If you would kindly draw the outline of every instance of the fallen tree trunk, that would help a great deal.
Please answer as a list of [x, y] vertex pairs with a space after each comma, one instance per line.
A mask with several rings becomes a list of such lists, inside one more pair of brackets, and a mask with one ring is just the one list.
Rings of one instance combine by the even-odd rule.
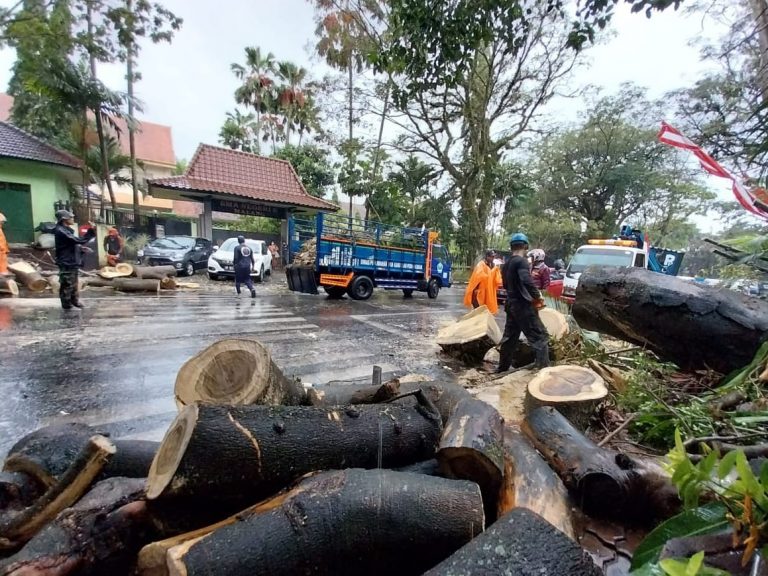
[[480, 306], [462, 317], [454, 323], [440, 329], [437, 335], [436, 342], [446, 354], [461, 361], [470, 366], [475, 366], [480, 364], [488, 351], [500, 343], [502, 336], [502, 332], [498, 325], [494, 316], [485, 306]]
[[533, 574], [580, 576], [600, 576], [604, 573], [595, 566], [587, 552], [538, 515], [524, 508], [518, 508], [505, 515], [485, 531], [447, 559], [424, 574], [424, 576], [445, 576], [472, 575], [495, 576]]
[[13, 556], [0, 562], [0, 576], [60, 576], [90, 574], [125, 574], [134, 554], [150, 537], [152, 531], [144, 500], [144, 479], [117, 478], [105, 480], [97, 484], [75, 505], [63, 511], [19, 551]]
[[305, 394], [303, 386], [295, 379], [285, 376], [273, 360], [268, 349], [255, 339], [225, 339], [212, 344], [185, 362], [177, 374], [174, 390], [177, 404], [180, 408], [195, 402], [230, 405], [267, 404], [298, 405], [304, 402]]
[[222, 500], [247, 495], [253, 502], [275, 493], [305, 473], [317, 470], [353, 467], [367, 468], [403, 466], [433, 457], [440, 437], [441, 425], [434, 408], [387, 405], [354, 406], [334, 408], [294, 406], [234, 406], [190, 405], [183, 409], [172, 424], [162, 442], [149, 473], [147, 491], [148, 498], [197, 497]]
[[111, 280], [98, 277], [90, 277], [85, 280], [85, 286], [90, 287], [105, 288], [103, 287], [113, 288], [115, 287], [114, 282]]
[[[3, 466], [3, 471], [24, 474], [46, 487], [52, 486], [69, 468], [77, 456], [88, 443], [91, 437], [99, 433], [96, 429], [81, 423], [68, 423], [43, 427], [23, 437], [14, 444], [9, 451]], [[100, 475], [100, 479], [112, 477], [146, 478], [159, 445], [159, 442], [136, 440], [114, 440], [115, 452], [104, 467]]]
[[31, 476], [25, 473], [7, 472], [0, 472], [0, 514], [15, 510], [20, 510], [29, 506], [45, 491], [46, 487]]
[[483, 530], [484, 521], [479, 490], [476, 484], [384, 470], [365, 470], [350, 469], [319, 474], [304, 481], [287, 495], [280, 507], [265, 513], [248, 515], [239, 522], [222, 527], [208, 535], [171, 549], [168, 554], [169, 574], [191, 576], [227, 574], [231, 576], [315, 574], [418, 575], [453, 552]]
[[503, 484], [499, 499], [498, 517], [500, 518], [515, 508], [525, 508], [537, 514], [571, 539], [576, 540], [575, 532], [573, 524], [572, 505], [568, 492], [559, 477], [532, 446], [526, 437], [518, 430], [505, 426], [504, 434], [505, 466]]
[[673, 362], [684, 370], [709, 369], [725, 374], [749, 364], [768, 333], [768, 303], [731, 291], [686, 282], [674, 277], [637, 268], [615, 269], [588, 269], [580, 278], [572, 313], [582, 328], [601, 332], [649, 349], [664, 360]]
[[671, 516], [679, 509], [680, 503], [676, 490], [661, 467], [649, 461], [636, 459], [622, 453], [599, 447], [577, 430], [565, 417], [552, 407], [542, 407], [531, 412], [523, 422], [522, 430], [549, 464], [557, 473], [574, 496], [574, 500], [588, 515], [643, 522], [649, 522]]
[[307, 400], [310, 405], [317, 406], [339, 406], [353, 404], [372, 404], [384, 402], [396, 397], [400, 390], [400, 381], [395, 379], [377, 386], [365, 385], [338, 385], [316, 386], [307, 390]]
[[98, 476], [107, 460], [115, 451], [114, 447], [104, 436], [93, 436], [64, 474], [38, 499], [29, 507], [16, 514], [9, 515], [0, 521], [0, 549], [14, 549], [32, 538], [43, 526], [49, 522], [60, 512], [80, 499], [94, 480]]
[[162, 266], [133, 266], [132, 275], [140, 279], [152, 279], [161, 280], [165, 278], [175, 276], [177, 275], [177, 271], [175, 267], [171, 265], [166, 265]]
[[6, 277], [0, 276], [0, 295], [16, 297], [19, 293], [19, 289], [17, 283], [13, 279]]
[[123, 278], [130, 277], [133, 273], [133, 266], [126, 263], [120, 263], [115, 266], [104, 266], [98, 271], [98, 275], [105, 279]]
[[597, 405], [607, 396], [608, 391], [601, 377], [591, 370], [580, 366], [566, 365], [560, 365], [540, 370], [528, 384], [524, 404], [525, 413], [529, 414], [534, 410], [542, 406], [551, 406], [555, 408], [562, 414], [577, 428], [585, 431]]
[[116, 290], [124, 292], [150, 292], [159, 293], [160, 289], [160, 280], [145, 279], [127, 278], [118, 277], [113, 279], [113, 285]]
[[41, 275], [37, 269], [26, 261], [20, 261], [14, 263], [8, 264], [8, 270], [14, 274], [19, 282], [32, 292], [43, 292], [48, 286], [46, 279]]

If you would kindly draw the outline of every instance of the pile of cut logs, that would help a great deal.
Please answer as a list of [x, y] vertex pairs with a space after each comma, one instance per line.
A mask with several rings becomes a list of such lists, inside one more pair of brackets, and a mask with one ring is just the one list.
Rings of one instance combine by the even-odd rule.
[[596, 575], [602, 573], [574, 539], [574, 513], [579, 508], [594, 516], [649, 521], [674, 513], [677, 502], [662, 471], [654, 464], [598, 447], [560, 413], [545, 404], [532, 408], [520, 430], [504, 423], [497, 410], [449, 382], [389, 382], [373, 385], [328, 385], [307, 389], [277, 368], [267, 349], [254, 339], [231, 339], [217, 342], [187, 361], [178, 374], [174, 389], [179, 412], [161, 443], [111, 440], [83, 423], [43, 428], [20, 439], [8, 453], [0, 479], [0, 547], [7, 555], [0, 563], [0, 575], [130, 574], [161, 575], [423, 574], [543, 574]]
[[[178, 282], [175, 277], [177, 272], [174, 266], [158, 266], [154, 267], [136, 266], [126, 263], [121, 263], [113, 267], [105, 266], [95, 274], [82, 275], [80, 279], [80, 287], [111, 288], [120, 292], [143, 292], [158, 293], [162, 290], [174, 290], [180, 288], [198, 288], [199, 284]], [[41, 270], [29, 262], [21, 260], [9, 264], [8, 268], [14, 277], [0, 275], [0, 296], [19, 296], [19, 284], [32, 293], [40, 293], [49, 288], [55, 295], [59, 291], [59, 281], [57, 271]]]

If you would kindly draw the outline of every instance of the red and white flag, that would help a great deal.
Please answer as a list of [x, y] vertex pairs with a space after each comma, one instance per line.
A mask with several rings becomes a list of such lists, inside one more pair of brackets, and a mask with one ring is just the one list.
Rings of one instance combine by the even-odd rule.
[[730, 179], [732, 183], [732, 189], [739, 203], [749, 212], [764, 219], [768, 219], [768, 206], [759, 200], [739, 181], [726, 170], [711, 156], [677, 130], [664, 122], [657, 138], [663, 143], [692, 152], [699, 160], [703, 169], [714, 176]]

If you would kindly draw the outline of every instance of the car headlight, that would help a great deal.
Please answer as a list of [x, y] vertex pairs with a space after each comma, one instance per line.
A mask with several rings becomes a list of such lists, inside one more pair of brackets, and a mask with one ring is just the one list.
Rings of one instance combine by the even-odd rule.
[[184, 252], [178, 252], [173, 254], [174, 259], [181, 260], [184, 258], [186, 253]]
[[144, 251], [142, 250], [138, 250], [137, 253], [137, 257], [142, 258], [144, 255]]

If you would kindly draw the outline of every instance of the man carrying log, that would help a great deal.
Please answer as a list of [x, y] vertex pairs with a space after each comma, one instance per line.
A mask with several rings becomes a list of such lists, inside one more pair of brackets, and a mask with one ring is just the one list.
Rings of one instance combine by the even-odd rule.
[[2, 228], [7, 219], [4, 214], [0, 213], [0, 274], [8, 274], [8, 257], [9, 249], [7, 241]]
[[498, 311], [496, 291], [500, 281], [499, 269], [495, 267], [494, 260], [497, 254], [492, 250], [487, 250], [483, 261], [479, 262], [474, 269], [466, 289], [464, 299], [464, 305], [468, 307], [477, 308], [484, 304], [493, 315]]
[[237, 237], [238, 245], [234, 250], [233, 265], [234, 263], [236, 292], [239, 296], [241, 292], [241, 284], [244, 282], [251, 292], [251, 297], [255, 299], [256, 295], [254, 286], [250, 275], [252, 270], [255, 265], [255, 261], [252, 249], [246, 245], [244, 236], [241, 235]]
[[94, 228], [89, 222], [90, 226], [82, 238], [78, 237], [70, 227], [74, 224], [74, 215], [67, 210], [58, 210], [56, 214], [57, 223], [54, 231], [55, 239], [56, 260], [59, 270], [60, 287], [59, 292], [62, 308], [66, 310], [73, 307], [81, 308], [85, 307], [80, 303], [78, 284], [79, 269], [81, 262], [81, 248], [95, 237], [96, 233]]
[[507, 293], [507, 298], [505, 306], [506, 318], [505, 328], [500, 347], [500, 358], [497, 373], [505, 372], [510, 369], [515, 350], [518, 345], [521, 331], [525, 335], [531, 347], [535, 352], [535, 367], [540, 368], [549, 366], [548, 334], [537, 312], [545, 306], [541, 293], [534, 283], [530, 272], [527, 254], [529, 243], [527, 236], [521, 233], [515, 233], [510, 239], [510, 249], [512, 254], [503, 267], [502, 274], [503, 285]]

